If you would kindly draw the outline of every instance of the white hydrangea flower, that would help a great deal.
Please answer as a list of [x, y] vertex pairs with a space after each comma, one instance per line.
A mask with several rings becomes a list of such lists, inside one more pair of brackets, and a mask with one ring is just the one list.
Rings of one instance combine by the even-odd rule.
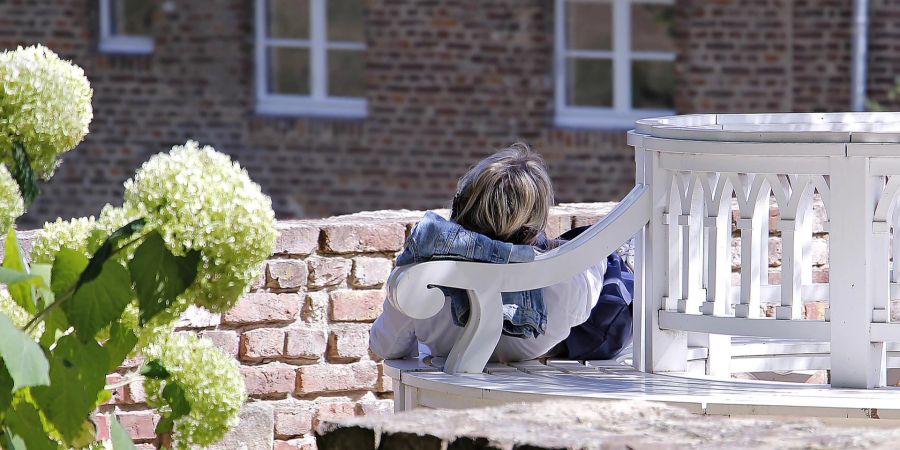
[[183, 255], [192, 250], [200, 251], [201, 259], [196, 281], [180, 296], [184, 304], [196, 304], [214, 312], [229, 311], [257, 275], [258, 266], [273, 252], [276, 235], [274, 215], [269, 198], [238, 164], [209, 146], [199, 147], [195, 141], [189, 141], [183, 146], [175, 146], [169, 154], [157, 154], [141, 167], [133, 178], [125, 182], [125, 200], [122, 210], [108, 213], [117, 216], [104, 227], [122, 226], [130, 218], [145, 217], [148, 228], [158, 230], [169, 248], [175, 255]]
[[94, 216], [67, 220], [57, 219], [54, 223], [47, 222], [35, 238], [32, 249], [30, 253], [32, 261], [36, 263], [49, 264], [53, 263], [58, 252], [63, 248], [67, 248], [82, 253], [85, 257], [90, 258], [89, 243], [91, 235], [97, 226]]
[[161, 394], [165, 383], [171, 381], [177, 382], [183, 389], [191, 410], [189, 414], [175, 421], [173, 433], [175, 448], [183, 449], [209, 445], [219, 440], [231, 428], [237, 425], [239, 412], [245, 398], [245, 386], [236, 361], [217, 348], [207, 339], [202, 339], [191, 333], [166, 334], [148, 345], [141, 351], [147, 360], [159, 360], [171, 376], [166, 380], [145, 379], [144, 383], [148, 404], [166, 413], [170, 410]]
[[40, 178], [49, 180], [58, 164], [58, 156], [76, 146], [88, 132], [88, 126], [93, 116], [91, 101], [93, 92], [81, 68], [60, 58], [52, 51], [40, 45], [0, 52], [0, 161], [11, 167], [12, 161], [12, 144], [17, 142], [23, 145], [33, 168]]
[[0, 164], [0, 233], [5, 234], [18, 217], [24, 213], [24, 202], [16, 182], [12, 177], [6, 167]]
[[[5, 288], [0, 289], [0, 313], [5, 314], [16, 327], [21, 329], [31, 320], [32, 316], [23, 308], [19, 306]], [[31, 335], [36, 339], [43, 333], [44, 327], [43, 322], [30, 332]]]

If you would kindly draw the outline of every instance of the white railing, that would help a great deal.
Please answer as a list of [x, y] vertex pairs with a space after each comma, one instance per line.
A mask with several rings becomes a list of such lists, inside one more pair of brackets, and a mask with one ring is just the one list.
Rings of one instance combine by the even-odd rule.
[[[640, 310], [645, 331], [636, 339], [635, 362], [641, 370], [656, 372], [687, 371], [688, 347], [708, 347], [706, 373], [726, 376], [731, 370], [731, 335], [779, 339], [802, 339], [829, 342], [832, 386], [867, 388], [885, 385], [887, 363], [885, 342], [900, 341], [900, 324], [890, 324], [890, 300], [896, 297], [900, 270], [891, 270], [891, 238], [900, 215], [893, 213], [900, 185], [900, 113], [855, 113], [845, 114], [691, 115], [642, 120], [628, 138], [637, 153], [639, 183], [648, 185], [653, 203], [648, 229], [638, 237], [642, 294]], [[813, 198], [821, 198], [828, 217], [830, 279], [828, 284], [812, 283], [811, 238]], [[775, 197], [782, 248], [781, 285], [767, 285], [770, 197]], [[741, 263], [740, 284], [730, 285], [732, 198], [737, 200]], [[830, 301], [825, 320], [802, 320], [801, 305], [811, 298]], [[760, 318], [760, 298], [776, 299], [775, 318]]]
[[[640, 370], [651, 372], [686, 372], [701, 353], [704, 373], [727, 377], [732, 371], [754, 367], [745, 347], [732, 346], [732, 336], [751, 336], [771, 340], [767, 356], [776, 361], [756, 367], [822, 368], [828, 358], [833, 387], [871, 388], [885, 385], [887, 366], [900, 366], [884, 343], [900, 341], [900, 324], [890, 324], [890, 299], [900, 298], [900, 266], [892, 270], [892, 261], [900, 257], [900, 245], [890, 247], [900, 216], [894, 212], [900, 185], [900, 113], [849, 113], [845, 114], [808, 114], [690, 115], [641, 120], [627, 138], [636, 151], [636, 188], [614, 211], [576, 239], [531, 263], [502, 265], [447, 261], [424, 263], [395, 270], [388, 283], [389, 299], [397, 308], [415, 318], [426, 318], [440, 311], [444, 298], [434, 284], [469, 289], [473, 312], [465, 331], [443, 367], [446, 372], [481, 372], [501, 333], [500, 292], [539, 288], [559, 282], [579, 272], [635, 234], [636, 284], [634, 365]], [[813, 200], [821, 200], [828, 216], [830, 283], [813, 283], [811, 253]], [[779, 215], [775, 227], [782, 241], [781, 285], [767, 284], [770, 201], [773, 197]], [[740, 283], [731, 284], [732, 204], [737, 203], [735, 226], [740, 238]], [[803, 301], [829, 300], [825, 321], [802, 319]], [[761, 303], [776, 302], [774, 318], [761, 317]], [[791, 349], [804, 348], [806, 353], [785, 364]], [[792, 348], [784, 340], [802, 340]]]

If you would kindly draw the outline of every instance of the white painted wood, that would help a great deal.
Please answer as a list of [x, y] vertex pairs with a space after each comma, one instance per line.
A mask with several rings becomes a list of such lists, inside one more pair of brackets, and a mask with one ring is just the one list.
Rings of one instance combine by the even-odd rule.
[[[310, 35], [309, 39], [270, 38], [266, 12], [267, 0], [255, 0], [255, 66], [256, 88], [256, 113], [265, 115], [338, 117], [352, 119], [360, 119], [366, 117], [368, 104], [366, 98], [328, 96], [328, 70], [327, 53], [328, 49], [365, 50], [366, 44], [362, 42], [329, 41], [327, 37], [327, 0], [309, 0], [309, 22]], [[307, 48], [310, 53], [309, 77], [310, 81], [310, 95], [299, 95], [280, 94], [269, 92], [268, 83], [269, 68], [267, 51], [271, 47]]]
[[[613, 37], [611, 50], [581, 49], [571, 48], [567, 41], [566, 6], [576, 0], [555, 0], [554, 38], [554, 67], [555, 71], [554, 84], [555, 122], [557, 126], [587, 128], [631, 128], [636, 120], [648, 117], [669, 115], [672, 111], [649, 109], [637, 109], [633, 107], [632, 90], [632, 61], [639, 60], [674, 61], [676, 55], [672, 52], [637, 52], [631, 50], [631, 6], [636, 0], [604, 0], [612, 6], [611, 24]], [[570, 105], [567, 100], [566, 83], [569, 76], [566, 60], [573, 57], [612, 60], [612, 77], [613, 103], [611, 107], [589, 107]], [[672, 4], [675, 0], [653, 0], [653, 3]]]
[[673, 196], [671, 189], [673, 181], [670, 173], [659, 166], [659, 152], [650, 152], [646, 159], [645, 176], [650, 182], [650, 193], [652, 200], [647, 235], [649, 239], [648, 250], [648, 263], [645, 268], [648, 276], [647, 295], [644, 319], [646, 326], [650, 328], [650, 337], [645, 344], [646, 352], [645, 368], [651, 372], [681, 372], [687, 369], [687, 334], [679, 330], [665, 330], [659, 327], [659, 312], [675, 306], [666, 304], [667, 300], [680, 292], [680, 268], [677, 257], [673, 257], [671, 252], [678, 250], [680, 235], [672, 232], [673, 225], [666, 224], [664, 220], [666, 215], [673, 210], [672, 201], [678, 202], [677, 195]]
[[752, 336], [791, 339], [804, 339], [827, 340], [829, 336], [829, 323], [824, 321], [803, 320], [791, 321], [762, 318], [723, 317], [715, 316], [685, 314], [669, 311], [659, 311], [660, 326], [664, 329], [721, 334], [736, 336]]
[[[653, 322], [649, 319], [655, 315], [656, 304], [652, 296], [652, 287], [648, 279], [649, 264], [652, 260], [650, 252], [649, 226], [643, 226], [635, 235], [635, 254], [634, 265], [635, 273], [634, 294], [632, 306], [633, 323], [632, 362], [634, 369], [641, 371], [648, 370], [647, 363], [649, 356], [647, 343], [652, 340]], [[636, 176], [635, 181], [637, 185], [647, 185], [650, 160], [647, 151], [640, 147], [635, 147]]]
[[[99, 0], [100, 29], [99, 50], [105, 53], [138, 54], [152, 54], [154, 50], [154, 40], [152, 36], [127, 35], [120, 33], [114, 32], [115, 26], [115, 19], [113, 16], [113, 0]], [[118, 6], [125, 7], [126, 3], [122, 3]]]
[[841, 213], [829, 218], [832, 223], [830, 249], [831, 329], [832, 385], [837, 387], [870, 388], [884, 385], [886, 372], [884, 366], [884, 342], [871, 342], [870, 325], [872, 317], [872, 286], [868, 277], [872, 269], [872, 250], [873, 246], [872, 219], [881, 186], [877, 186], [869, 171], [869, 161], [863, 157], [834, 157], [831, 173], [832, 204]]
[[[415, 363], [400, 368], [388, 361], [389, 376], [399, 375], [408, 391], [434, 406], [461, 407], [486, 401], [528, 401], [545, 398], [641, 398], [686, 406], [700, 412], [720, 414], [803, 414], [827, 417], [863, 417], [876, 407], [881, 417], [900, 417], [900, 392], [883, 388], [887, 367], [900, 367], [900, 324], [890, 323], [890, 299], [900, 299], [900, 270], [892, 270], [891, 259], [900, 260], [900, 245], [890, 245], [900, 220], [895, 207], [900, 190], [900, 133], [900, 113], [703, 115], [665, 117], [640, 122], [627, 141], [636, 148], [637, 187], [609, 216], [576, 239], [528, 264], [498, 265], [442, 261], [396, 269], [388, 283], [389, 300], [412, 317], [427, 317], [439, 311], [445, 299], [428, 285], [460, 287], [473, 291], [482, 318], [471, 322], [473, 337], [464, 339], [442, 368], [452, 375]], [[485, 364], [499, 331], [498, 306], [497, 292], [543, 287], [585, 269], [597, 254], [607, 254], [632, 235], [636, 236], [636, 272], [634, 369], [611, 362], [530, 361], [511, 365]], [[736, 371], [804, 370], [831, 369], [834, 388], [714, 380]], [[817, 195], [822, 199], [829, 222], [831, 283], [812, 283], [812, 204]], [[780, 212], [777, 227], [782, 237], [782, 285], [767, 285], [765, 252], [770, 192]], [[742, 256], [741, 286], [730, 286], [730, 223], [732, 192], [737, 196]], [[831, 321], [800, 320], [804, 302], [829, 300]], [[756, 318], [763, 303], [777, 305], [776, 318]], [[645, 373], [701, 373], [692, 380]], [[868, 391], [845, 390], [841, 387], [874, 388]], [[738, 302], [734, 315], [729, 309], [732, 302]]]
[[428, 318], [439, 312], [445, 300], [441, 291], [431, 286], [444, 286], [468, 289], [474, 313], [478, 309], [483, 320], [470, 320], [461, 339], [451, 351], [445, 370], [449, 372], [481, 372], [496, 345], [501, 329], [502, 307], [498, 293], [542, 288], [565, 280], [597, 263], [597, 255], [607, 255], [616, 249], [644, 226], [650, 213], [650, 199], [647, 186], [638, 186], [603, 219], [571, 241], [555, 249], [537, 256], [535, 262], [505, 265], [456, 261], [435, 261], [401, 267], [393, 271], [387, 283], [389, 301], [402, 312], [413, 318]]

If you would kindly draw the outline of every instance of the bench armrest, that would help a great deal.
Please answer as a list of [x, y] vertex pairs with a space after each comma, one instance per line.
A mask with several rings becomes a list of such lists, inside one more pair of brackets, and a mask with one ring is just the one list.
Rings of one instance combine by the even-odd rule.
[[388, 300], [400, 311], [414, 319], [425, 319], [438, 313], [444, 305], [445, 299], [443, 293], [432, 286], [443, 286], [467, 289], [471, 304], [470, 318], [460, 339], [454, 346], [444, 367], [444, 372], [481, 372], [497, 344], [502, 330], [502, 306], [500, 293], [542, 288], [567, 280], [597, 263], [598, 257], [605, 257], [637, 233], [649, 221], [651, 204], [648, 185], [638, 185], [606, 216], [574, 239], [555, 249], [537, 256], [534, 262], [511, 264], [498, 264], [455, 261], [435, 261], [400, 267], [393, 271], [387, 283]]

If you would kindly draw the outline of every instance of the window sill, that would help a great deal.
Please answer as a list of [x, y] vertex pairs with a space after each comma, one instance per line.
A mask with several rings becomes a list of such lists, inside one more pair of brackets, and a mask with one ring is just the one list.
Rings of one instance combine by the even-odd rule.
[[312, 99], [308, 97], [281, 95], [270, 95], [257, 100], [256, 109], [257, 114], [276, 116], [300, 116], [323, 117], [350, 119], [361, 119], [367, 117], [367, 101], [362, 98], [340, 98]]
[[673, 115], [675, 111], [667, 110], [634, 110], [623, 113], [616, 112], [610, 109], [598, 108], [570, 107], [558, 111], [555, 117], [555, 123], [556, 127], [602, 130], [618, 130], [634, 128], [636, 120], [653, 117]]
[[152, 54], [154, 50], [154, 42], [151, 37], [137, 36], [114, 36], [101, 39], [99, 46], [99, 50], [103, 53], [122, 54], [143, 55]]

